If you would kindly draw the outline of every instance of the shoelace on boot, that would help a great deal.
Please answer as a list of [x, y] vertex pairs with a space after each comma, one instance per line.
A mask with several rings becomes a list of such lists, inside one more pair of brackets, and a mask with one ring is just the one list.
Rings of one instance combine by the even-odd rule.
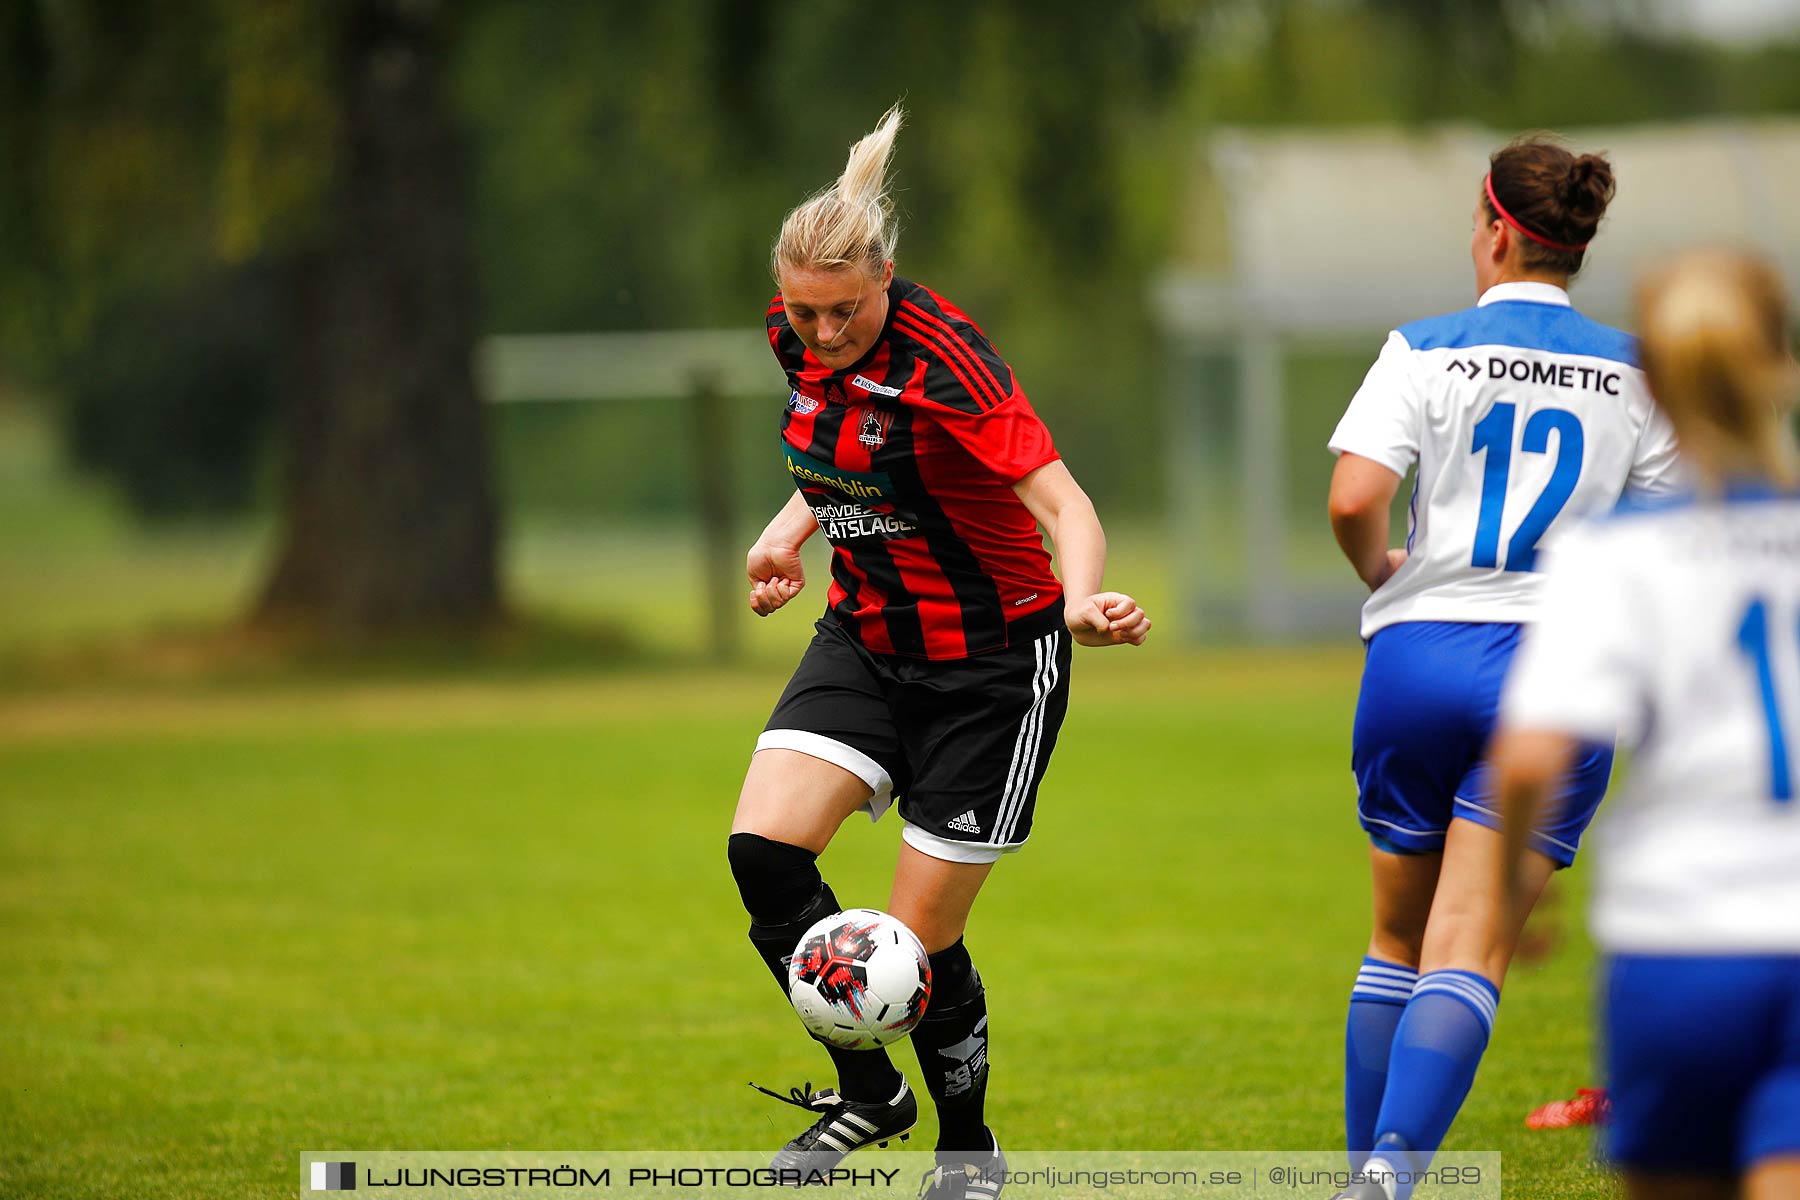
[[[783, 1102], [808, 1111], [829, 1107], [839, 1102], [838, 1094], [833, 1089], [823, 1089], [812, 1093], [810, 1079], [800, 1086], [790, 1088], [789, 1093], [785, 1095], [752, 1082], [748, 1085], [768, 1096]], [[823, 1104], [819, 1103], [822, 1098], [831, 1097]]]

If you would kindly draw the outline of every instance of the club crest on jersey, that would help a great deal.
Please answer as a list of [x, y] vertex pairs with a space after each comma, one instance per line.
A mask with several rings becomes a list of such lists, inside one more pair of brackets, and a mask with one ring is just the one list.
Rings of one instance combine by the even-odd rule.
[[801, 415], [806, 415], [815, 411], [820, 405], [820, 401], [803, 395], [796, 391], [792, 391], [787, 406], [789, 411]]
[[869, 409], [861, 420], [858, 436], [858, 442], [871, 451], [879, 448], [885, 443], [885, 437], [893, 418], [893, 413], [874, 409]]

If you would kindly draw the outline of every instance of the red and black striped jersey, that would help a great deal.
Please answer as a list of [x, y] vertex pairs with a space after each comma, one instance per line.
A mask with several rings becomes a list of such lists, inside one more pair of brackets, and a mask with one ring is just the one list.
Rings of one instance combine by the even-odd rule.
[[889, 288], [887, 322], [871, 350], [851, 366], [834, 370], [819, 362], [790, 327], [780, 294], [767, 311], [767, 333], [791, 387], [781, 426], [787, 467], [833, 546], [829, 613], [873, 652], [947, 661], [990, 652], [1061, 626], [1060, 591], [1035, 520], [1013, 490], [1015, 481], [1059, 457], [1053, 441], [1005, 362], [967, 315], [926, 287], [894, 277]]

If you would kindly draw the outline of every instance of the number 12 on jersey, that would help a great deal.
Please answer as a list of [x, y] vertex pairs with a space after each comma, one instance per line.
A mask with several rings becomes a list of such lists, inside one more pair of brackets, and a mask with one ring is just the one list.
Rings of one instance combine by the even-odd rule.
[[[1504, 571], [1530, 571], [1534, 569], [1538, 542], [1565, 505], [1579, 481], [1584, 452], [1584, 436], [1579, 417], [1565, 409], [1545, 408], [1532, 414], [1525, 426], [1520, 450], [1527, 453], [1547, 454], [1550, 432], [1558, 433], [1557, 455], [1550, 479], [1508, 542]], [[1472, 566], [1498, 568], [1501, 525], [1511, 467], [1516, 404], [1498, 402], [1474, 428], [1472, 454], [1486, 454]]]
[[1771, 793], [1777, 802], [1788, 803], [1794, 798], [1787, 743], [1779, 698], [1776, 690], [1770, 642], [1768, 603], [1763, 597], [1756, 597], [1748, 607], [1737, 631], [1738, 646], [1750, 660], [1756, 674], [1769, 736]]

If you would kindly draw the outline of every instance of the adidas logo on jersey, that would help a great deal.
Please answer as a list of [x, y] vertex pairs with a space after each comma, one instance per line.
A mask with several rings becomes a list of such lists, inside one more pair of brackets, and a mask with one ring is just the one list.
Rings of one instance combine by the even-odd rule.
[[948, 828], [961, 832], [978, 834], [982, 832], [980, 827], [972, 810], [948, 822]]

